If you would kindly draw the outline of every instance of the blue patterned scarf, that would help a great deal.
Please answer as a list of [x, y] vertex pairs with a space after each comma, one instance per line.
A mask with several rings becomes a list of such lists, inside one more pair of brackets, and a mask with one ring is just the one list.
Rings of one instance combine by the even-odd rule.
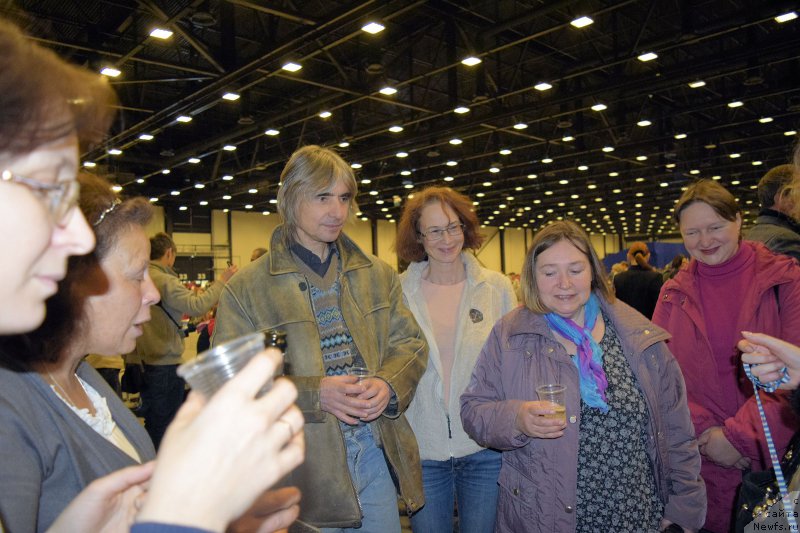
[[552, 329], [558, 334], [574, 343], [577, 347], [577, 357], [573, 358], [579, 372], [579, 378], [581, 399], [589, 406], [600, 410], [604, 413], [609, 412], [605, 394], [608, 384], [602, 364], [602, 350], [592, 336], [592, 330], [599, 314], [599, 303], [597, 298], [592, 292], [584, 308], [584, 327], [580, 326], [572, 320], [550, 312], [544, 316]]

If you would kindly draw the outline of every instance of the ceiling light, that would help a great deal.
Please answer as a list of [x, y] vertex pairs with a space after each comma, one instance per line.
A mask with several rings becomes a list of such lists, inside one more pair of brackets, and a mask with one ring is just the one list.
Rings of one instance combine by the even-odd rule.
[[652, 52], [647, 52], [638, 56], [637, 59], [642, 62], [646, 62], [651, 61], [657, 58], [658, 56], [656, 53]]
[[193, 164], [199, 164], [201, 161], [201, 159], [194, 157], [188, 159], [188, 163]]
[[615, 177], [619, 176], [619, 173], [615, 171], [613, 171], [609, 173], [609, 177]]
[[140, 134], [138, 138], [143, 141], [149, 141], [153, 139], [155, 137], [151, 134], [143, 133], [144, 134]]
[[570, 142], [574, 140], [574, 137], [570, 135], [566, 135], [560, 139], [564, 142]]
[[290, 72], [296, 72], [303, 68], [300, 64], [290, 61], [288, 61], [282, 65], [282, 69], [287, 71]]
[[118, 193], [122, 191], [123, 189], [121, 185], [116, 184], [111, 187], [111, 188], [113, 191]]
[[566, 179], [563, 179], [559, 181], [559, 184], [564, 185], [568, 184], [570, 182]]
[[253, 205], [251, 204], [247, 204], [243, 207], [246, 209], [252, 209], [253, 207]]
[[356, 162], [351, 164], [351, 168], [355, 169], [359, 169], [363, 167], [363, 165], [359, 163]]
[[361, 183], [364, 184], [369, 184], [371, 183], [371, 179], [367, 178], [363, 178], [362, 180], [361, 178]]
[[670, 185], [666, 182], [662, 182], [658, 185], [660, 185], [660, 187], [664, 188], [669, 186]]
[[581, 165], [576, 168], [580, 171], [586, 171], [590, 168], [589, 167], [585, 165]]
[[272, 128], [265, 130], [265, 135], [271, 136], [275, 136], [279, 135], [280, 131], [276, 129]]
[[248, 193], [253, 194], [254, 194], [258, 193], [258, 189], [254, 188], [252, 188], [248, 190]]
[[602, 151], [608, 153], [612, 152], [615, 150], [614, 147], [610, 146], [606, 146], [602, 148]]
[[207, 206], [208, 205], [208, 201], [204, 200], [203, 200], [199, 202], [199, 205], [203, 206]]
[[645, 119], [637, 122], [637, 126], [642, 127], [646, 127], [652, 125], [652, 122], [649, 120]]
[[387, 96], [396, 94], [397, 93], [397, 89], [389, 86], [385, 86], [379, 90], [380, 93]]
[[474, 66], [479, 64], [483, 61], [481, 59], [475, 56], [469, 56], [461, 60], [461, 63], [465, 65], [466, 66]]
[[188, 210], [188, 207], [186, 206], [180, 206], [179, 209], [180, 211], [184, 211]]
[[743, 102], [739, 101], [732, 101], [727, 104], [729, 108], [735, 108], [743, 106]]
[[523, 123], [516, 123], [513, 127], [514, 129], [519, 130], [523, 130], [527, 128], [528, 126], [527, 124]]
[[501, 149], [499, 152], [500, 155], [505, 155], [503, 156], [509, 155], [513, 152], [509, 149]]
[[674, 137], [677, 140], [681, 140], [686, 138], [688, 134], [684, 133], [677, 133], [679, 134], [675, 134]]
[[229, 101], [234, 101], [238, 100], [241, 96], [237, 93], [233, 92], [227, 92], [222, 95], [222, 99]]
[[318, 116], [323, 119], [326, 119], [332, 116], [332, 113], [329, 111], [325, 110], [325, 111], [320, 112]]
[[648, 159], [647, 156], [643, 155], [640, 155], [636, 157], [637, 162], [638, 161], [644, 161]]
[[173, 196], [179, 196], [181, 194], [180, 191], [176, 190], [174, 190], [169, 193]]
[[706, 85], [706, 82], [702, 80], [694, 80], [696, 81], [689, 82], [688, 85], [691, 88], [700, 88]]
[[206, 186], [202, 183], [197, 182], [194, 186], [197, 189], [204, 189], [205, 187]]
[[483, 185], [485, 187], [490, 187], [492, 186], [492, 182], [490, 182], [486, 181], [488, 182], [483, 182], [482, 186]]
[[763, 162], [758, 160], [757, 160], [750, 163], [754, 166], [759, 166], [763, 164]]
[[165, 175], [172, 173], [171, 172], [171, 170], [169, 169], [164, 169], [160, 172]]
[[108, 154], [113, 155], [120, 155], [123, 153], [122, 150], [116, 148], [112, 148], [107, 151]]
[[760, 117], [758, 121], [763, 124], [772, 122], [774, 118], [770, 117]]
[[795, 130], [787, 130], [789, 131], [785, 131], [784, 134], [786, 136], [793, 136], [797, 134], [797, 131]]
[[717, 181], [721, 180], [721, 176], [717, 175], [714, 176], [713, 175], [711, 179]]
[[230, 200], [232, 198], [231, 195], [223, 195], [222, 198], [224, 200]]
[[488, 170], [492, 173], [499, 173], [500, 171], [500, 169], [496, 167], [492, 167]]
[[549, 164], [553, 162], [553, 159], [548, 157], [546, 157], [542, 159], [541, 162], [545, 164]]
[[528, 174], [527, 177], [527, 179], [535, 179], [539, 176], [536, 174]]
[[223, 175], [221, 179], [225, 181], [230, 181], [234, 179], [234, 177], [233, 176], [228, 174], [229, 175]]
[[403, 151], [399, 151], [401, 152], [397, 152], [396, 157], [400, 158], [404, 158], [408, 156], [408, 153]]
[[675, 163], [670, 163], [665, 165], [665, 168], [670, 169], [677, 167]]
[[597, 112], [602, 111], [607, 109], [606, 105], [602, 103], [598, 103], [591, 106], [592, 110]]
[[451, 176], [446, 176], [442, 179], [447, 182], [451, 182], [455, 179]]
[[92, 168], [96, 167], [96, 163], [91, 161], [85, 161], [83, 164], [84, 167], [88, 168]]
[[379, 33], [385, 29], [384, 25], [378, 22], [371, 21], [363, 25], [361, 29], [366, 32], [373, 35]]
[[463, 141], [461, 139], [457, 138], [452, 138], [454, 139], [450, 139], [449, 142], [452, 145], [458, 145], [462, 144]]
[[393, 133], [397, 133], [402, 132], [404, 128], [402, 126], [396, 125], [394, 125], [389, 128], [389, 131]]
[[183, 123], [188, 123], [192, 121], [192, 117], [184, 115], [181, 115], [176, 118], [177, 123], [178, 122]]
[[732, 159], [733, 159], [741, 157], [741, 154], [737, 153], [732, 153], [728, 156]]
[[699, 174], [700, 172], [700, 171], [696, 169], [693, 169], [689, 171], [690, 174], [695, 175]]
[[403, 176], [407, 176], [411, 175], [411, 171], [407, 170], [404, 170], [399, 173]]
[[457, 107], [454, 110], [455, 113], [460, 114], [468, 113], [471, 110], [467, 107], [461, 106]]
[[534, 89], [538, 90], [539, 91], [544, 91], [548, 90], [552, 88], [552, 84], [545, 82], [540, 82], [535, 85], [534, 84]]
[[740, 181], [738, 180], [733, 180], [732, 182], [731, 180], [731, 185], [734, 185], [735, 186], [740, 184]]
[[158, 198], [156, 197], [152, 197], [148, 200], [152, 203], [154, 203], [158, 201]]
[[593, 24], [594, 20], [587, 16], [580, 16], [569, 23], [576, 28], [582, 28], [587, 26]]
[[223, 148], [223, 150], [228, 151], [234, 151], [238, 148], [234, 145], [225, 145]]
[[787, 22], [793, 20], [797, 18], [797, 13], [793, 11], [789, 12], [776, 16], [774, 19], [776, 22], [781, 23]]
[[164, 40], [170, 38], [173, 34], [173, 32], [169, 30], [161, 28], [156, 28], [151, 31], [149, 35], [155, 38]]
[[446, 162], [446, 165], [452, 167], [452, 166], [456, 166], [458, 163], [459, 162], [452, 160], [450, 160]]
[[341, 148], [346, 148], [350, 146], [350, 143], [346, 141], [343, 141], [338, 144], [338, 146]]
[[114, 78], [119, 76], [121, 73], [121, 71], [113, 67], [108, 67], [108, 66], [101, 69], [100, 73], [105, 76]]
[[370, 190], [372, 191], [369, 191], [369, 195], [376, 196], [379, 194], [378, 191], [374, 190]]

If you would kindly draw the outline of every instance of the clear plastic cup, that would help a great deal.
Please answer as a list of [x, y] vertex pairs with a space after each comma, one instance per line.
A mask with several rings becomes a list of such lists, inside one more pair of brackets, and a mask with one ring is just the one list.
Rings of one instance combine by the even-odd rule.
[[[209, 398], [229, 380], [235, 376], [255, 355], [264, 350], [265, 342], [265, 335], [261, 331], [240, 337], [201, 353], [193, 360], [179, 366], [176, 373], [190, 384], [192, 389], [197, 391]], [[265, 393], [272, 385], [272, 377], [259, 393]]]
[[365, 379], [370, 378], [375, 376], [374, 372], [365, 367], [359, 366], [352, 366], [348, 371], [348, 375], [355, 376], [358, 378], [359, 383]]
[[555, 413], [542, 415], [547, 418], [559, 419], [566, 424], [565, 392], [566, 387], [559, 384], [546, 384], [536, 388], [539, 400], [551, 403]]

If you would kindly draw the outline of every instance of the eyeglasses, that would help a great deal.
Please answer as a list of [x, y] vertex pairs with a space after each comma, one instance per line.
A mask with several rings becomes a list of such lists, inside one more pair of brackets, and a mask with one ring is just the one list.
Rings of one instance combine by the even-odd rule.
[[417, 232], [429, 242], [435, 242], [441, 240], [446, 232], [449, 236], [457, 236], [463, 234], [464, 224], [460, 223], [453, 223], [444, 228], [440, 228], [432, 229], [426, 232]]
[[9, 170], [3, 170], [0, 174], [0, 181], [19, 184], [29, 188], [33, 193], [44, 201], [56, 224], [60, 226], [65, 225], [72, 210], [78, 203], [80, 184], [75, 179], [54, 184], [43, 183], [37, 180], [15, 174]]

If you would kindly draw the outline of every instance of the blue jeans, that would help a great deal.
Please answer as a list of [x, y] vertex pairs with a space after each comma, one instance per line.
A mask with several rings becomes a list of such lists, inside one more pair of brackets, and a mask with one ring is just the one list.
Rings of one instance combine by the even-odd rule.
[[145, 428], [157, 450], [166, 430], [183, 402], [185, 394], [185, 381], [176, 374], [177, 365], [150, 365], [144, 364], [143, 383], [141, 392], [142, 406], [141, 414], [145, 419]]
[[494, 529], [498, 492], [497, 482], [501, 466], [501, 453], [488, 449], [466, 456], [442, 461], [422, 460], [423, 483], [425, 499], [424, 507], [411, 517], [412, 530], [416, 533], [448, 533], [454, 531], [454, 492], [458, 507], [458, 530], [462, 533], [491, 533]]
[[[376, 444], [369, 425], [349, 426], [341, 423], [347, 452], [347, 459], [352, 481], [357, 493], [362, 513], [362, 524], [360, 528], [322, 528], [320, 532], [327, 533], [355, 532], [362, 533], [401, 533], [397, 496], [397, 492], [382, 451]], [[335, 505], [336, 501], [331, 501], [330, 505]]]

